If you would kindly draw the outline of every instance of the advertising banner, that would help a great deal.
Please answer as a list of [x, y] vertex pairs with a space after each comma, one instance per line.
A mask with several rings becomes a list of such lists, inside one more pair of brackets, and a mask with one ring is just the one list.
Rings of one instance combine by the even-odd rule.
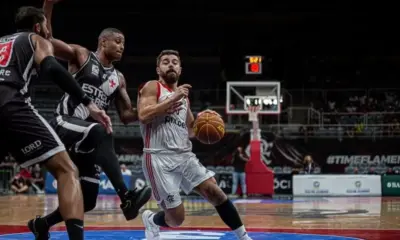
[[[363, 168], [376, 167], [384, 167], [391, 168], [400, 167], [400, 151], [398, 147], [398, 140], [394, 138], [385, 138], [372, 140], [372, 138], [346, 138], [341, 140], [333, 138], [324, 138], [292, 139], [280, 137], [270, 133], [263, 132], [261, 142], [261, 158], [266, 165], [270, 167], [280, 167], [303, 168], [303, 159], [305, 155], [311, 155], [316, 166], [320, 168], [322, 173], [336, 173], [340, 174], [345, 173], [345, 168], [349, 166], [359, 167], [360, 172]], [[249, 146], [244, 143], [247, 152], [249, 152]], [[245, 135], [243, 141], [248, 141], [247, 135]]]
[[381, 196], [381, 177], [378, 175], [293, 175], [293, 196]]
[[[261, 160], [269, 167], [280, 167], [301, 168], [304, 156], [311, 155], [317, 167], [321, 167], [322, 173], [343, 174], [347, 166], [357, 166], [362, 167], [377, 166], [392, 167], [400, 166], [400, 150], [397, 146], [399, 141], [394, 138], [385, 138], [372, 140], [372, 138], [345, 138], [340, 140], [333, 138], [326, 138], [291, 139], [277, 136], [271, 133], [263, 132], [261, 140]], [[193, 146], [193, 151], [202, 163], [203, 165], [226, 166], [231, 164], [231, 156], [237, 146], [242, 146], [248, 155], [250, 153], [249, 140], [249, 133], [239, 134], [231, 133], [227, 133], [221, 141], [213, 145], [202, 144], [196, 140], [192, 140]], [[129, 164], [141, 166], [141, 159], [143, 143], [141, 138], [133, 138], [131, 139], [116, 139], [115, 146], [120, 161]]]
[[382, 195], [385, 196], [400, 196], [400, 175], [386, 175], [382, 176]]
[[[99, 194], [116, 194], [114, 188], [109, 180], [106, 175], [102, 174], [100, 175]], [[46, 177], [45, 188], [45, 192], [48, 193], [57, 193], [57, 182], [53, 176], [49, 173], [47, 173]], [[131, 176], [123, 176], [125, 184], [129, 188], [127, 189], [131, 189]]]
[[274, 174], [274, 190], [275, 194], [292, 194], [292, 175], [290, 174]]

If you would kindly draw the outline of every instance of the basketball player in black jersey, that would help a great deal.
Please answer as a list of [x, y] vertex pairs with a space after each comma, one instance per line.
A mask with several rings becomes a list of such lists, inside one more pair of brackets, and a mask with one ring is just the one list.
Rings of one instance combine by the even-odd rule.
[[[62, 98], [56, 110], [57, 116], [51, 123], [63, 142], [70, 151], [71, 158], [78, 167], [83, 194], [85, 212], [92, 210], [96, 205], [99, 186], [100, 167], [110, 180], [121, 200], [121, 208], [127, 220], [135, 219], [139, 210], [151, 197], [151, 188], [147, 186], [140, 190], [129, 191], [124, 183], [117, 156], [114, 151], [113, 136], [104, 131], [98, 123], [89, 116], [85, 108], [74, 98], [66, 93]], [[123, 75], [113, 67], [113, 62], [120, 60], [124, 49], [124, 35], [119, 30], [110, 28], [103, 30], [99, 37], [97, 52], [91, 52], [80, 45], [68, 44], [52, 37], [51, 23], [52, 8], [55, 0], [44, 2], [44, 11], [48, 20], [49, 36], [58, 57], [69, 62], [69, 69], [83, 89], [100, 108], [106, 111], [114, 100], [121, 120], [125, 124], [137, 120], [137, 113], [133, 108], [126, 90], [126, 82]], [[34, 219], [30, 221], [29, 225], [35, 228], [41, 235], [35, 239], [48, 239], [48, 232], [50, 227], [62, 221], [59, 209], [47, 216]]]
[[48, 33], [46, 25], [46, 19], [42, 10], [32, 7], [23, 7], [18, 10], [15, 20], [18, 31], [17, 33], [0, 38], [0, 145], [2, 149], [12, 154], [22, 167], [26, 168], [37, 163], [44, 164], [57, 180], [57, 184], [61, 216], [65, 220], [69, 238], [75, 240], [83, 240], [83, 217], [84, 213], [83, 198], [75, 167], [70, 159], [62, 142], [52, 128], [31, 104], [29, 93], [31, 80], [37, 73], [51, 79], [65, 91], [88, 108], [84, 108], [95, 119], [101, 122], [111, 131], [110, 120], [103, 110], [100, 110], [82, 90], [71, 75], [57, 62], [53, 55], [53, 45], [45, 38]]

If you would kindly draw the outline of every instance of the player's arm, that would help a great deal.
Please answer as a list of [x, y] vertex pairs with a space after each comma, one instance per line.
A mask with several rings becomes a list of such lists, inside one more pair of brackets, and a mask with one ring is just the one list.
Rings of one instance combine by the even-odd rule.
[[52, 27], [51, 23], [53, 7], [56, 0], [45, 0], [43, 7], [44, 13], [47, 20], [47, 27], [49, 31], [49, 35], [48, 38], [51, 42], [54, 48], [54, 53], [56, 57], [66, 61], [68, 61], [72, 64], [76, 64], [78, 68], [87, 60], [89, 53], [87, 49], [79, 45], [72, 44], [68, 44], [60, 40], [53, 37]]
[[188, 106], [187, 117], [186, 122], [189, 134], [189, 138], [191, 138], [195, 137], [194, 131], [193, 130], [195, 119], [193, 114], [190, 108], [190, 104], [188, 102]]
[[137, 103], [139, 121], [145, 124], [150, 123], [155, 117], [166, 114], [174, 107], [178, 108], [182, 103], [181, 102], [177, 102], [176, 97], [167, 98], [167, 99], [159, 103], [158, 102], [158, 96], [159, 86], [157, 81], [150, 81], [143, 86], [143, 88], [139, 92], [138, 105]]
[[62, 66], [57, 61], [54, 56], [54, 52], [52, 44], [47, 40], [36, 34], [32, 36], [32, 41], [35, 48], [34, 59], [36, 63], [40, 68], [41, 73], [45, 76], [49, 76], [61, 89], [77, 99], [85, 105], [89, 105], [91, 103], [91, 99], [86, 95], [79, 85], [68, 71]]
[[120, 119], [122, 123], [127, 124], [138, 120], [138, 114], [136, 108], [133, 108], [132, 105], [131, 100], [127, 92], [127, 88], [126, 81], [123, 74], [119, 72], [118, 71], [119, 79], [119, 87], [115, 102], [117, 111], [119, 115]]

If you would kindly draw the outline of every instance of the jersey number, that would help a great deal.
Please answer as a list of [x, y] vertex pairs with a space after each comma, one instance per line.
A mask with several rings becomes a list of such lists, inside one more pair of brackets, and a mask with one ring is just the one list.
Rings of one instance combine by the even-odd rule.
[[6, 42], [0, 43], [0, 67], [6, 67], [8, 66], [11, 59], [13, 47], [14, 42], [14, 38], [13, 40]]

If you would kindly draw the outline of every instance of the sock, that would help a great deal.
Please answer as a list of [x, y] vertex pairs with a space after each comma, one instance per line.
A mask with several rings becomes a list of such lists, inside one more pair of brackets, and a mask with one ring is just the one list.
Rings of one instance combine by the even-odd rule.
[[244, 226], [242, 224], [242, 226], [238, 228], [233, 231], [237, 237], [239, 239], [240, 239], [247, 235], [247, 232]]
[[78, 240], [83, 240], [84, 238], [84, 231], [83, 220], [75, 219], [68, 219], [70, 220], [66, 220], [65, 223], [67, 230], [69, 238], [69, 239]]
[[165, 212], [161, 211], [157, 213], [152, 215], [150, 218], [150, 222], [151, 221], [156, 225], [163, 227], [169, 227], [166, 222], [165, 219]]
[[114, 151], [113, 137], [109, 135], [96, 147], [96, 160], [98, 164], [102, 169], [109, 179], [122, 202], [126, 201], [125, 200], [126, 194], [128, 190], [124, 182], [118, 159]]
[[46, 221], [48, 227], [50, 228], [55, 225], [63, 221], [64, 221], [59, 210], [59, 208], [57, 208], [57, 209], [48, 215], [42, 218]]
[[218, 206], [215, 207], [219, 215], [225, 224], [233, 230], [240, 228], [243, 224], [241, 220], [237, 210], [230, 200], [228, 198], [227, 200]]

